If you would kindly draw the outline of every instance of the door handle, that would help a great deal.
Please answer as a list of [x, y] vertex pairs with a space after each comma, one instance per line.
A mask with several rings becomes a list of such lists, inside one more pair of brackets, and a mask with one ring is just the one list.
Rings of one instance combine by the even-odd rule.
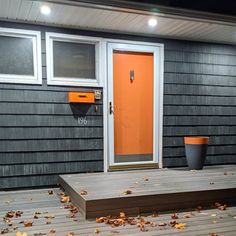
[[113, 107], [112, 102], [109, 102], [109, 110], [110, 114], [113, 114], [114, 112], [114, 105]]

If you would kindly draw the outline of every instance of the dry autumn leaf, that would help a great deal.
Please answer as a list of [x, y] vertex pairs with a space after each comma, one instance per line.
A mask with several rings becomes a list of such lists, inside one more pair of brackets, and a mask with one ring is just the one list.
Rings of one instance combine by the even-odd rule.
[[89, 193], [87, 191], [83, 190], [80, 192], [80, 195], [87, 195]]
[[1, 227], [0, 232], [0, 234], [4, 234], [9, 233], [9, 229], [8, 228], [4, 228], [2, 229]]
[[5, 217], [12, 218], [15, 216], [15, 211], [10, 211], [6, 213], [5, 216]]
[[24, 226], [27, 227], [32, 227], [33, 223], [32, 221], [24, 221]]
[[171, 215], [171, 219], [178, 219], [179, 218], [177, 214], [178, 213], [174, 213]]
[[152, 217], [158, 217], [160, 215], [158, 213], [154, 211], [152, 214]]
[[177, 223], [173, 226], [177, 229], [185, 229], [186, 225], [186, 223]]
[[54, 193], [53, 190], [48, 190], [48, 194], [51, 195]]
[[27, 234], [28, 233], [24, 232], [17, 231], [16, 234], [16, 236], [27, 236]]
[[100, 233], [100, 229], [96, 228], [94, 231], [95, 234], [99, 234]]
[[157, 223], [155, 222], [150, 222], [150, 226], [152, 227], [156, 227], [157, 225]]
[[197, 205], [196, 211], [201, 212], [199, 211], [203, 210], [203, 208], [200, 204], [198, 207]]
[[126, 216], [124, 212], [120, 212], [120, 218], [125, 218]]
[[49, 232], [49, 234], [53, 234], [57, 232], [56, 231], [55, 229], [51, 229]]
[[21, 216], [23, 213], [23, 211], [16, 211], [15, 214], [16, 219], [17, 217], [21, 217]]
[[132, 194], [132, 190], [129, 189], [125, 191], [124, 190], [123, 194], [126, 195]]
[[215, 207], [222, 211], [226, 210], [227, 206], [226, 204], [222, 204], [218, 202], [217, 201], [214, 205]]
[[218, 234], [214, 233], [210, 233], [210, 236], [218, 236]]
[[67, 236], [74, 236], [75, 235], [74, 232], [69, 232], [68, 231]]
[[223, 211], [226, 210], [227, 206], [225, 203], [223, 206], [222, 204], [219, 208], [218, 206], [218, 209]]
[[61, 197], [61, 203], [66, 203], [70, 202], [70, 196], [66, 195], [65, 195]]
[[166, 226], [168, 224], [164, 222], [161, 222], [157, 225], [162, 226]]

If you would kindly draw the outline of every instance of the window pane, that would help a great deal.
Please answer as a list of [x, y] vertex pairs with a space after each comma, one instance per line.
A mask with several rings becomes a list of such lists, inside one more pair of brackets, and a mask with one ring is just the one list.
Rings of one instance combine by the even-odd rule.
[[0, 36], [0, 74], [5, 74], [26, 75], [34, 75], [33, 56], [33, 44], [32, 39], [28, 38], [22, 38], [6, 36]]
[[96, 79], [95, 76], [95, 45], [93, 44], [75, 43], [69, 42], [65, 42], [53, 41], [53, 49], [54, 71], [54, 77], [77, 78], [81, 78]]

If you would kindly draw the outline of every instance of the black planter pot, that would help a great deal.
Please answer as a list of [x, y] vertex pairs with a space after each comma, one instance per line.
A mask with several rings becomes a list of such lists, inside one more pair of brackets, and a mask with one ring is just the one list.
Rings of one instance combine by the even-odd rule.
[[203, 165], [205, 161], [207, 150], [209, 139], [209, 137], [198, 137], [195, 136], [191, 137], [186, 137], [184, 138], [185, 148], [185, 152], [187, 160], [188, 165], [191, 170], [198, 170], [203, 169]]

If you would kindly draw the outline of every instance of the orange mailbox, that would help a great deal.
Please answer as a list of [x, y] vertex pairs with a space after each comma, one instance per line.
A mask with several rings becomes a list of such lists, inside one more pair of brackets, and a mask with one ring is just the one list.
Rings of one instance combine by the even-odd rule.
[[69, 91], [68, 96], [69, 103], [95, 103], [95, 97], [94, 92], [70, 92]]

